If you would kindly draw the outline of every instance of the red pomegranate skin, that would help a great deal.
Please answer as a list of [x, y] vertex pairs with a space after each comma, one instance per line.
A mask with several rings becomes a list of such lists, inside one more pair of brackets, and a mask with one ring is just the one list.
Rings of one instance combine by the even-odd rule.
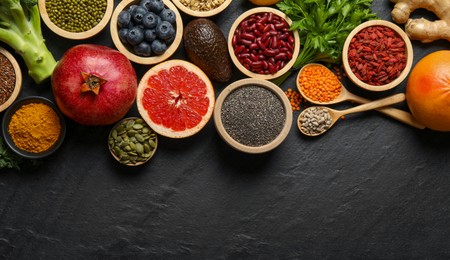
[[[60, 59], [52, 75], [51, 82], [52, 88], [56, 103], [61, 111], [69, 118], [82, 125], [107, 125], [115, 123], [125, 116], [132, 106], [136, 98], [137, 86], [137, 78], [136, 73], [131, 63], [123, 54], [116, 50], [106, 46], [91, 44], [81, 44], [68, 49]], [[95, 75], [108, 81], [102, 85], [97, 96], [93, 91], [81, 92], [80, 89], [84, 82], [81, 72]]]

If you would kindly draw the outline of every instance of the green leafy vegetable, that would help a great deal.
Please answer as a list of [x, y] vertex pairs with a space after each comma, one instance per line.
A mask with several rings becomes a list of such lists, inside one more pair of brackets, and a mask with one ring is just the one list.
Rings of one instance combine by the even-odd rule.
[[40, 16], [37, 4], [37, 0], [0, 0], [0, 40], [12, 47], [16, 52], [22, 56], [29, 71], [29, 74], [36, 83], [41, 83], [50, 77], [56, 64], [56, 62], [52, 54], [48, 49], [42, 36]]
[[[291, 30], [299, 30], [301, 46], [301, 51], [293, 66], [293, 70], [297, 70], [306, 64], [314, 62], [321, 62], [337, 64], [341, 64], [341, 59], [343, 46], [346, 39], [351, 30], [365, 21], [377, 18], [375, 14], [371, 12], [370, 7], [372, 0], [283, 0], [276, 5], [284, 13], [292, 20]], [[292, 70], [275, 81], [277, 84], [281, 84], [290, 74]]]
[[21, 157], [9, 151], [5, 145], [3, 140], [0, 136], [0, 170], [6, 168], [19, 170], [20, 169]]

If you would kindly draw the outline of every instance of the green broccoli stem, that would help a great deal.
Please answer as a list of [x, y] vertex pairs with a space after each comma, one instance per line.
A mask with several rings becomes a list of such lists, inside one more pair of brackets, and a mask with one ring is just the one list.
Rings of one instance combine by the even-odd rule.
[[23, 58], [28, 69], [28, 73], [34, 81], [38, 84], [40, 84], [50, 78], [56, 65], [56, 61], [51, 52], [47, 48], [45, 44], [44, 40], [40, 41], [42, 42], [38, 42], [34, 45], [27, 44], [20, 49], [16, 50]]
[[38, 85], [50, 78], [57, 63], [52, 53], [48, 50], [43, 37], [41, 29], [39, 10], [35, 1], [30, 1], [28, 6], [21, 6], [19, 0], [9, 0], [0, 4], [0, 41], [4, 42], [14, 49], [23, 59], [28, 69], [28, 74]]

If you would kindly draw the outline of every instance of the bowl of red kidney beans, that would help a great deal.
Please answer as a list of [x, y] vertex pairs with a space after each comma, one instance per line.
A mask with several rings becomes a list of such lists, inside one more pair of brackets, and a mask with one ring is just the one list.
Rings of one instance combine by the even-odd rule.
[[372, 91], [383, 91], [391, 89], [402, 83], [409, 73], [411, 69], [413, 61], [413, 48], [410, 40], [403, 30], [392, 22], [381, 20], [371, 20], [365, 22], [353, 29], [346, 39], [343, 50], [342, 59], [344, 68], [346, 73], [353, 83], [364, 89]]
[[300, 51], [300, 38], [297, 30], [291, 32], [290, 27], [292, 21], [285, 14], [276, 9], [268, 7], [256, 7], [245, 12], [238, 17], [231, 27], [228, 37], [228, 47], [231, 58], [234, 64], [241, 72], [249, 77], [269, 80], [279, 77], [289, 70], [293, 65]]

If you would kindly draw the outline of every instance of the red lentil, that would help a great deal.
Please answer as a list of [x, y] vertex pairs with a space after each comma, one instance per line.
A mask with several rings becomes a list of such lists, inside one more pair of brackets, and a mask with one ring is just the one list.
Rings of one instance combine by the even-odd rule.
[[263, 74], [274, 74], [285, 66], [292, 58], [294, 47], [294, 39], [292, 31], [289, 30], [289, 25], [284, 19], [277, 15], [270, 12], [263, 12], [250, 15], [240, 23], [233, 36], [232, 43], [236, 57], [243, 66], [254, 73]]
[[300, 105], [303, 101], [301, 96], [299, 92], [290, 88], [289, 88], [285, 91], [284, 91], [290, 102], [291, 107], [293, 111], [300, 111]]
[[0, 76], [0, 105], [5, 103], [9, 98], [13, 92], [15, 85], [16, 77], [13, 65], [10, 61], [5, 55], [1, 54], [0, 55], [0, 69], [1, 67]]
[[301, 73], [299, 77], [299, 83], [302, 93], [307, 97], [315, 101], [322, 102], [327, 102], [333, 100], [340, 95], [341, 91], [341, 83], [337, 77], [332, 71], [325, 67], [320, 65], [308, 65], [302, 69]]
[[359, 31], [352, 39], [348, 51], [348, 61], [352, 71], [357, 78], [368, 84], [376, 86], [388, 84], [394, 80], [399, 76], [406, 66], [406, 52], [405, 43], [401, 37], [393, 30], [385, 26], [371, 26]]

